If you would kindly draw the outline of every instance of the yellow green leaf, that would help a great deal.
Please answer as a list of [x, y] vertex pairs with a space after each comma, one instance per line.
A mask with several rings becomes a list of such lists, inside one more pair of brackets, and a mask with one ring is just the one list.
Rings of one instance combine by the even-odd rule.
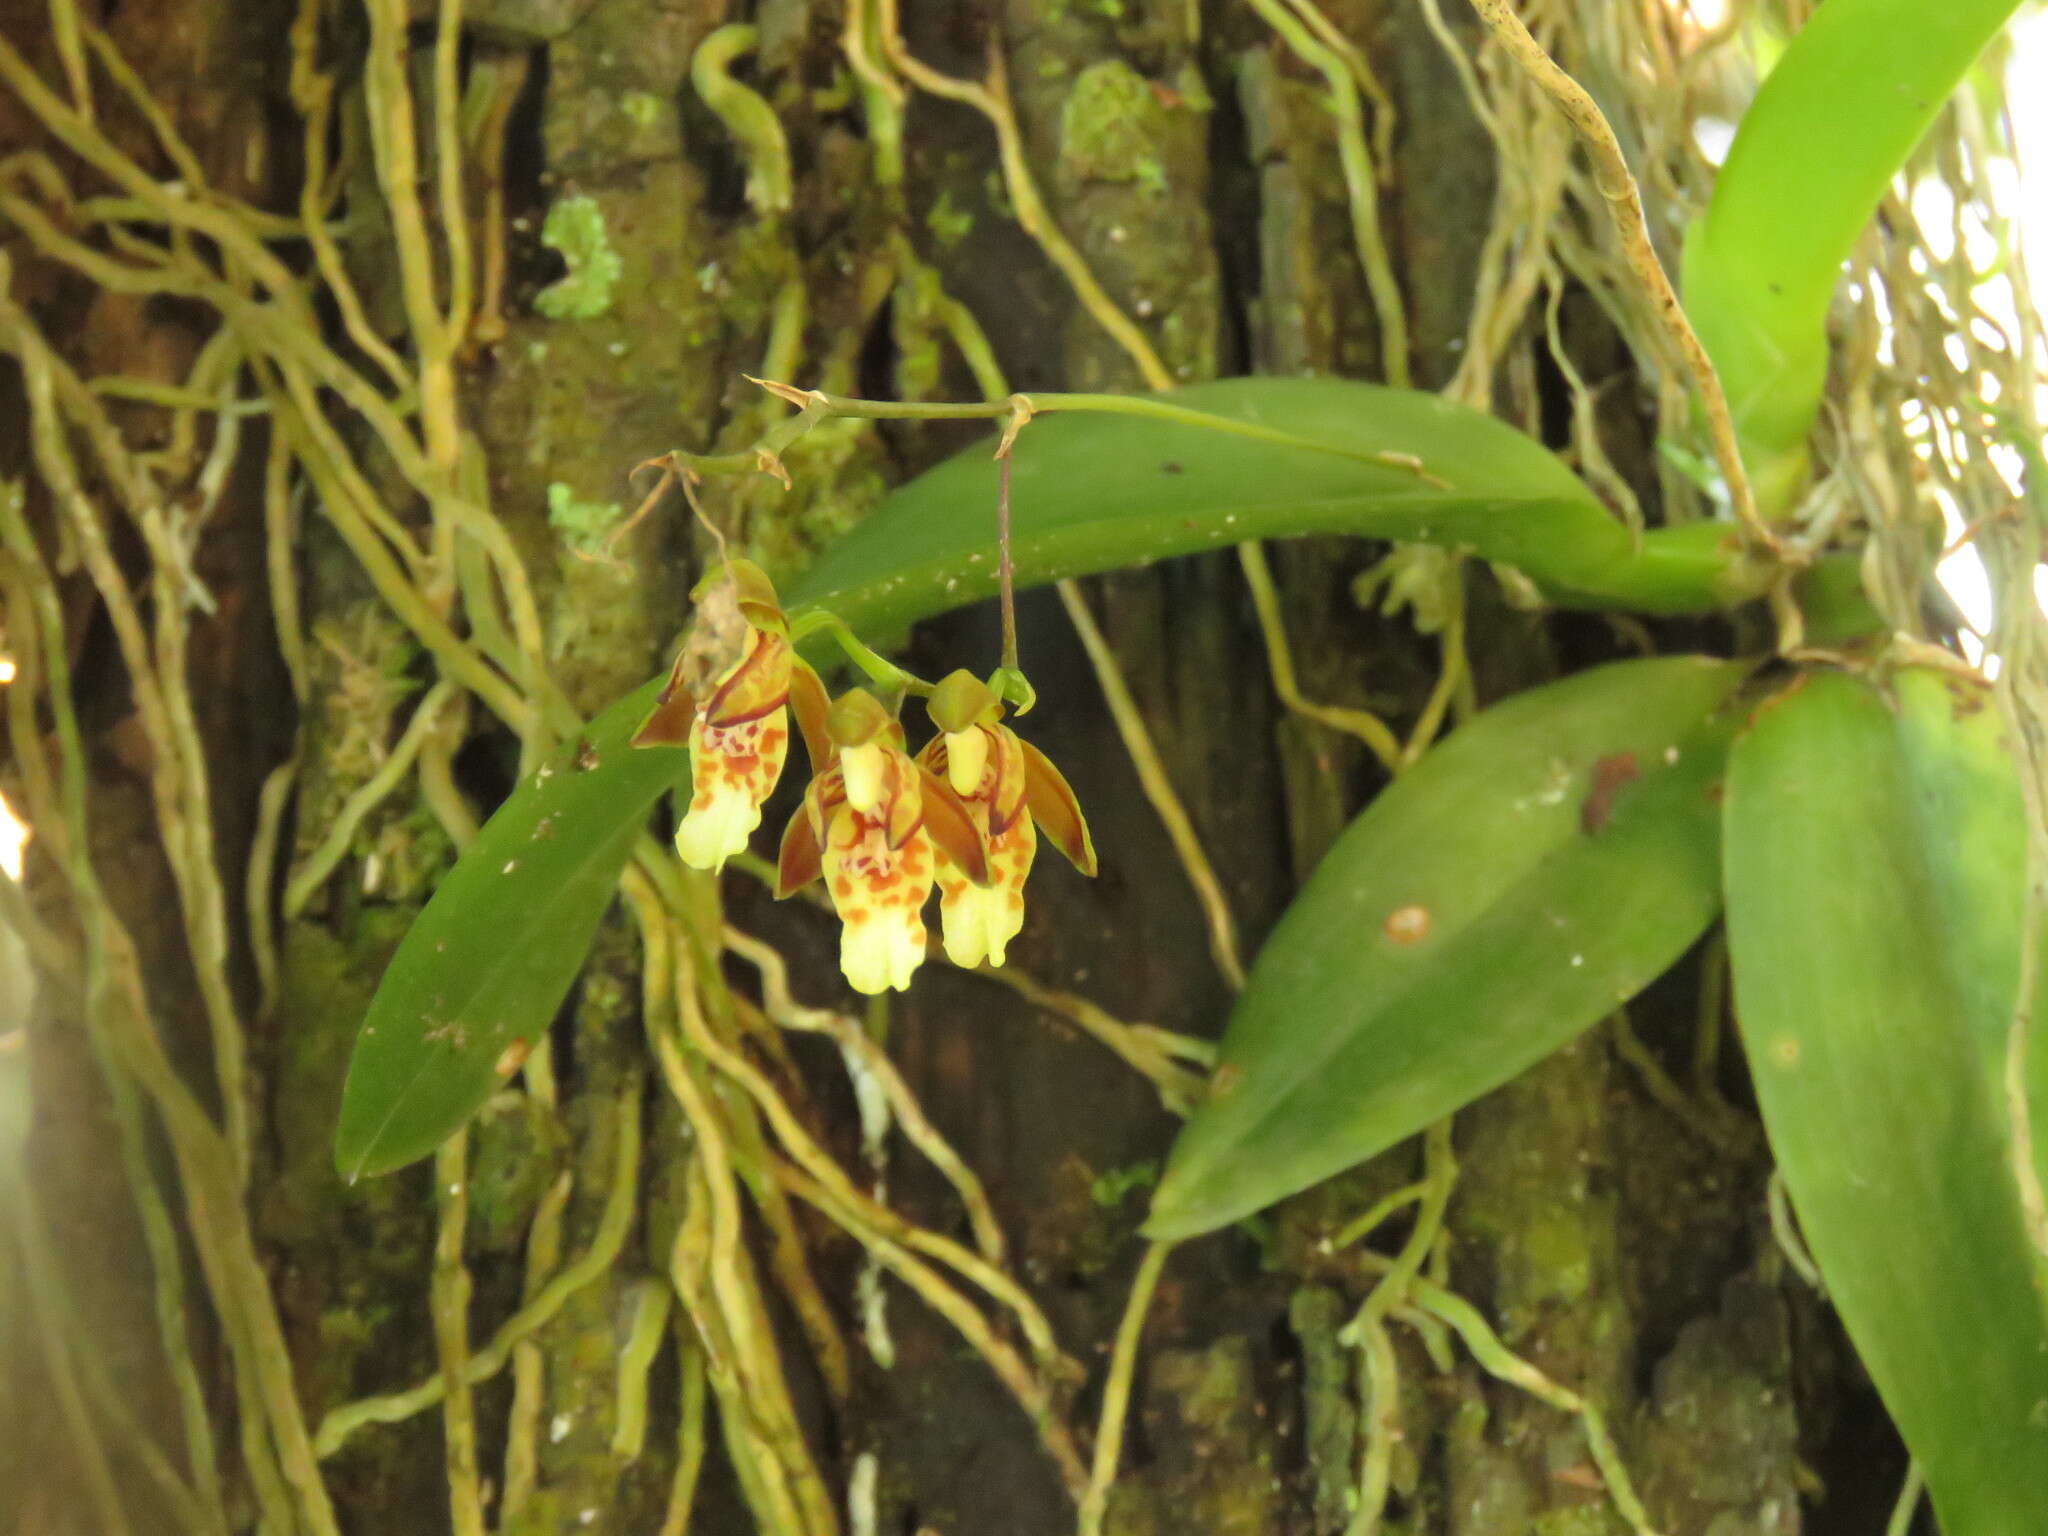
[[[2048, 1330], [2043, 1267], [2026, 1236], [2003, 1078], [2021, 970], [2027, 831], [2016, 770], [1988, 689], [1947, 673], [1902, 672], [1889, 693], [1847, 673], [1815, 673], [1766, 704], [1733, 749], [1726, 800], [1726, 889], [1737, 1010], [1764, 1120], [1804, 1236], [1854, 1344], [1926, 1476], [1945, 1536], [1998, 1536], [2041, 1528], [2048, 1505]], [[2034, 1121], [2048, 1088], [2035, 1021]]]

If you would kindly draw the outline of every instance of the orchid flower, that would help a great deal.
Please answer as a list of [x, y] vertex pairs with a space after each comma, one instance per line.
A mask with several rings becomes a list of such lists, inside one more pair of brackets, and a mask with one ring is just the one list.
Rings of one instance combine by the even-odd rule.
[[812, 778], [802, 811], [791, 820], [781, 847], [777, 895], [788, 896], [821, 874], [841, 923], [840, 968], [856, 991], [872, 995], [907, 987], [927, 952], [928, 940], [922, 913], [942, 858], [969, 882], [987, 880], [986, 849], [972, 816], [947, 784], [914, 761], [904, 749], [901, 727], [871, 694], [856, 688], [833, 703], [824, 724], [832, 760]]
[[734, 559], [700, 589], [700, 630], [730, 629], [736, 612], [741, 654], [712, 679], [699, 708], [688, 674], [701, 661], [695, 646], [683, 649], [652, 712], [634, 739], [635, 745], [687, 743], [691, 753], [691, 801], [674, 834], [678, 856], [690, 866], [715, 872], [745, 847], [783, 770], [788, 750], [790, 704], [794, 692], [800, 718], [822, 714], [825, 695], [814, 673], [796, 655], [774, 588], [758, 565]]
[[1040, 828], [1082, 874], [1094, 876], [1097, 865], [1088, 829], [1070, 785], [1044, 755], [1001, 723], [1004, 708], [994, 691], [963, 669], [940, 681], [927, 706], [939, 733], [921, 751], [917, 760], [960, 798], [987, 846], [987, 879], [976, 879], [967, 868], [942, 858], [938, 872], [943, 940], [948, 957], [959, 966], [1001, 965], [1024, 920], [1024, 886], [1035, 856]]

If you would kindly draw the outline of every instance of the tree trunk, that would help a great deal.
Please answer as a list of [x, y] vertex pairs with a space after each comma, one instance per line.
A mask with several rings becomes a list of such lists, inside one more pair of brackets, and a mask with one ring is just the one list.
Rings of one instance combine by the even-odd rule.
[[[776, 1495], [734, 1462], [720, 1342], [684, 1293], [643, 1377], [632, 1331], [669, 1296], [707, 1148], [648, 1035], [642, 932], [621, 904], [526, 1088], [497, 1098], [467, 1137], [464, 1233], [426, 1167], [348, 1187], [333, 1174], [330, 1137], [346, 1058], [380, 970], [467, 831], [525, 768], [516, 734], [445, 670], [445, 656], [364, 567], [342, 468], [420, 552], [424, 602], [492, 656], [480, 542], [442, 529], [433, 484], [485, 503], [530, 581], [545, 666], [585, 716], [667, 664], [709, 543], [674, 502], [605, 543], [640, 494], [627, 471], [666, 450], [739, 452], [784, 414], [743, 373], [876, 398], [975, 399], [987, 388], [941, 299], [965, 306], [1013, 389], [1135, 390], [1151, 381], [1024, 227], [987, 118], [926, 88], [904, 91], [899, 183], [843, 47], [843, 6], [790, 0], [483, 0], [414, 7], [399, 84], [416, 112], [421, 195], [378, 179], [397, 108], [365, 87], [380, 41], [357, 2], [0, 4], [0, 28], [55, 106], [0, 81], [0, 150], [49, 156], [0, 165], [0, 247], [11, 264], [0, 390], [0, 474], [24, 488], [5, 589], [7, 645], [37, 696], [11, 711], [5, 794], [26, 813], [38, 987], [25, 1034], [33, 1123], [0, 1248], [1, 1526], [23, 1532], [219, 1529], [435, 1531], [478, 1515], [503, 1532], [675, 1532], [685, 1445], [704, 1450], [689, 1530], [1059, 1533], [1077, 1514], [1046, 1436], [951, 1322], [869, 1264], [861, 1243], [769, 1182], [747, 1186], [745, 1268], [830, 1506], [775, 1525]], [[1731, 1051], [1718, 1058], [1720, 949], [1710, 940], [1632, 1010], [1457, 1116], [1429, 1171], [1457, 1176], [1431, 1275], [1476, 1307], [1506, 1350], [1598, 1408], [1658, 1530], [1694, 1536], [1875, 1530], [1905, 1472], [1904, 1455], [1822, 1302], [1785, 1264], [1766, 1213], [1767, 1158]], [[1341, 374], [1468, 390], [1500, 154], [1417, 0], [1328, 0], [1323, 9], [1384, 84], [1395, 122], [1377, 208], [1408, 335], [1395, 353], [1360, 257], [1326, 84], [1251, 7], [1179, 0], [904, 0], [908, 54], [958, 80], [999, 65], [1049, 215], [1178, 383], [1246, 372]], [[1108, 1532], [1334, 1533], [1350, 1521], [1364, 1465], [1385, 1454], [1386, 1531], [1466, 1536], [1622, 1530], [1580, 1417], [1402, 1311], [1387, 1330], [1399, 1388], [1377, 1394], [1345, 1324], [1407, 1232], [1407, 1214], [1343, 1251], [1327, 1238], [1426, 1167], [1412, 1144], [1171, 1255], [1145, 1324]], [[1017, 1275], [1071, 1362], [1046, 1412], [1088, 1456], [1172, 1112], [1059, 1008], [939, 963], [864, 1021], [990, 1200]], [[1359, 742], [1282, 706], [1236, 558], [1218, 553], [1081, 584], [1218, 877], [1247, 956], [1383, 772]], [[1020, 601], [1022, 652], [1041, 699], [1031, 734], [1076, 785], [1103, 857], [1096, 882], [1044, 862], [1014, 966], [1115, 1016], [1213, 1038], [1230, 1006], [1202, 911], [1061, 601], [1044, 591]], [[220, 196], [315, 297], [304, 307], [345, 369], [395, 399], [373, 349], [388, 346], [418, 385], [421, 470], [328, 382], [294, 396], [288, 354], [233, 294], [268, 291], [262, 274], [206, 233], [140, 222], [161, 260], [58, 202], [115, 190], [68, 123], [68, 57], [91, 83], [94, 134], [160, 184], [188, 176], [70, 19], [112, 42]], [[791, 490], [763, 475], [706, 482], [705, 514], [780, 578], [969, 435], [958, 425], [831, 421], [784, 454]], [[1415, 726], [1438, 675], [1443, 640], [1352, 595], [1387, 548], [1327, 538], [1272, 551], [1303, 693]], [[856, 1183], [932, 1233], [973, 1242], [955, 1190], [899, 1131], [867, 1152], [845, 1067], [823, 1041], [765, 1030], [744, 1046]], [[1464, 607], [1475, 704], [1645, 644], [1727, 644], [1711, 626], [1622, 627], [1514, 607], [1490, 571], [1444, 564], [1432, 590]], [[478, 307], [451, 357], [456, 438], [433, 442], [431, 384], [397, 197], [423, 226], [429, 295], [448, 291], [435, 138], [434, 12], [461, 11], [461, 146]], [[313, 1491], [259, 1365], [285, 1363], [304, 1423], [435, 1377], [454, 1315], [478, 1352], [568, 1264], [592, 1269], [462, 1404], [422, 1400], [310, 1447]], [[1655, 408], [1605, 302], [1573, 279], [1558, 312], [1564, 348], [1599, 391], [1601, 434], [1620, 478], [1656, 507]], [[784, 954], [798, 1000], [852, 1013], [826, 915], [736, 874], [689, 887], [715, 949], [718, 915]], [[1539, 294], [1521, 297], [1475, 390], [1518, 423], [1575, 446]], [[792, 169], [788, 207], [690, 72], [708, 36], [735, 20], [759, 29], [732, 72], [779, 121]], [[1557, 5], [1552, 45], [1597, 87], [1664, 10], [1591, 29]], [[928, 676], [995, 655], [995, 615], [978, 607], [920, 628], [909, 653]], [[122, 476], [124, 465], [192, 523], [189, 589]], [[331, 180], [332, 267], [292, 234], [308, 174]], [[204, 1170], [241, 1107], [251, 1126], [239, 1211]], [[35, 348], [69, 376], [145, 381], [158, 393], [37, 394]], [[738, 1088], [690, 1059], [735, 1137], [773, 1140]], [[192, 708], [191, 740], [160, 741], [137, 667]], [[84, 558], [60, 460], [109, 534], [106, 567]], [[624, 1235], [608, 1215], [628, 1121], [641, 1138]], [[193, 791], [165, 781], [170, 760], [200, 762], [211, 828], [192, 852]], [[220, 1009], [248, 1049], [239, 1107], [218, 1064]], [[217, 871], [226, 942], [208, 947], [201, 865]], [[125, 651], [108, 588], [132, 593], [144, 651]], [[328, 130], [302, 137], [309, 77], [332, 93]], [[963, 1284], [1000, 1342], [1024, 1344], [998, 1304]], [[264, 413], [191, 411], [187, 383]], [[157, 275], [124, 294], [87, 255]], [[387, 772], [426, 699], [415, 767]], [[221, 274], [211, 290], [175, 289], [183, 260]], [[1446, 37], [1476, 55], [1476, 27], [1453, 5]], [[758, 998], [753, 966], [729, 960], [724, 983]], [[234, 1271], [239, 1217], [260, 1268]]]

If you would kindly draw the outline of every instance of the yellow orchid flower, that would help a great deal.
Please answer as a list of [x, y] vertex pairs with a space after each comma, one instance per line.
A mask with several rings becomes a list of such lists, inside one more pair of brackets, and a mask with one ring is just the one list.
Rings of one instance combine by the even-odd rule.
[[833, 703], [824, 726], [833, 760], [812, 779], [803, 808], [784, 833], [778, 872], [778, 896], [787, 896], [821, 875], [841, 924], [840, 967], [855, 990], [871, 995], [907, 987], [926, 954], [928, 939], [922, 913], [942, 858], [972, 879], [987, 879], [986, 851], [970, 814], [949, 787], [904, 752], [900, 726], [871, 694], [857, 688]]
[[725, 589], [745, 626], [740, 656], [712, 679], [699, 708], [686, 674], [696, 658], [689, 647], [678, 658], [652, 713], [634, 738], [634, 745], [671, 744], [686, 739], [691, 754], [692, 788], [690, 803], [675, 832], [677, 855], [692, 867], [718, 872], [732, 855], [743, 851], [784, 768], [789, 744], [789, 706], [795, 693], [800, 719], [823, 710], [823, 690], [811, 669], [796, 656], [773, 586], [754, 563], [735, 559], [709, 580], [730, 583]]
[[958, 966], [1003, 965], [1009, 943], [1020, 933], [1024, 918], [1024, 887], [1035, 856], [1040, 829], [1083, 874], [1094, 876], [1097, 864], [1088, 829], [1070, 785], [1044, 755], [1000, 722], [1004, 707], [987, 685], [960, 669], [941, 681], [929, 702], [929, 713], [941, 730], [919, 753], [918, 761], [957, 795], [986, 843], [986, 879], [980, 879], [964, 866], [942, 858], [936, 878], [941, 892], [942, 937], [948, 957]]

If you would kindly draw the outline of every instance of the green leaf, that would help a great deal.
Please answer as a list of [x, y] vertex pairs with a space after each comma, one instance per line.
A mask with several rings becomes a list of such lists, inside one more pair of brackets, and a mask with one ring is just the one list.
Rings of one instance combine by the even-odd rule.
[[505, 1081], [508, 1047], [544, 1048], [547, 1032], [580, 967], [634, 844], [660, 796], [689, 778], [688, 752], [677, 748], [627, 746], [660, 687], [653, 681], [608, 708], [553, 762], [519, 785], [445, 877], [403, 940], [379, 985], [350, 1060], [336, 1135], [336, 1166], [348, 1179], [395, 1169], [429, 1153], [464, 1124]]
[[1211, 1093], [1176, 1141], [1146, 1229], [1155, 1239], [1182, 1238], [1225, 1224], [1375, 1154], [1500, 1084], [1591, 1025], [1662, 972], [1701, 934], [1720, 906], [1716, 791], [1733, 719], [1723, 707], [1749, 670], [1744, 664], [1680, 657], [1616, 663], [1516, 696], [1478, 716], [1385, 790], [1336, 842], [1266, 944], [1228, 1025]]
[[[1851, 1338], [1927, 1478], [1945, 1536], [1990, 1536], [2039, 1529], [2048, 1506], [2048, 1314], [2019, 1213], [2002, 1082], [2021, 959], [2027, 831], [2018, 778], [1987, 690], [1946, 674], [1904, 672], [1891, 699], [1846, 673], [1817, 673], [1764, 706], [1733, 750], [1726, 799], [1726, 890], [1738, 1016], [1766, 1126], [1807, 1242]], [[2034, 1104], [2048, 1089], [2036, 1023]]]
[[[1707, 612], [1756, 595], [1724, 525], [1707, 523], [1650, 532], [1640, 543], [1551, 452], [1503, 422], [1425, 393], [1335, 379], [1261, 377], [1227, 380], [1176, 390], [1164, 403], [1291, 434], [1318, 446], [1293, 446], [1155, 418], [1092, 412], [1041, 415], [1020, 434], [1012, 470], [1013, 543], [1019, 587], [1222, 547], [1247, 539], [1336, 533], [1450, 545], [1520, 569], [1562, 604], [1657, 613]], [[785, 592], [790, 610], [826, 606], [877, 642], [903, 633], [910, 623], [996, 594], [996, 469], [988, 444], [972, 447], [901, 488]], [[1411, 455], [1447, 489], [1372, 456]]]
[[1722, 379], [1760, 505], [1766, 513], [1784, 509], [1804, 482], [1806, 441], [1818, 410], [1827, 368], [1826, 316], [1845, 261], [1887, 187], [1974, 61], [2016, 8], [2017, 0], [1830, 0], [1816, 11], [1765, 80], [1739, 126], [1707, 211], [1688, 231], [1682, 268], [1685, 306]]

